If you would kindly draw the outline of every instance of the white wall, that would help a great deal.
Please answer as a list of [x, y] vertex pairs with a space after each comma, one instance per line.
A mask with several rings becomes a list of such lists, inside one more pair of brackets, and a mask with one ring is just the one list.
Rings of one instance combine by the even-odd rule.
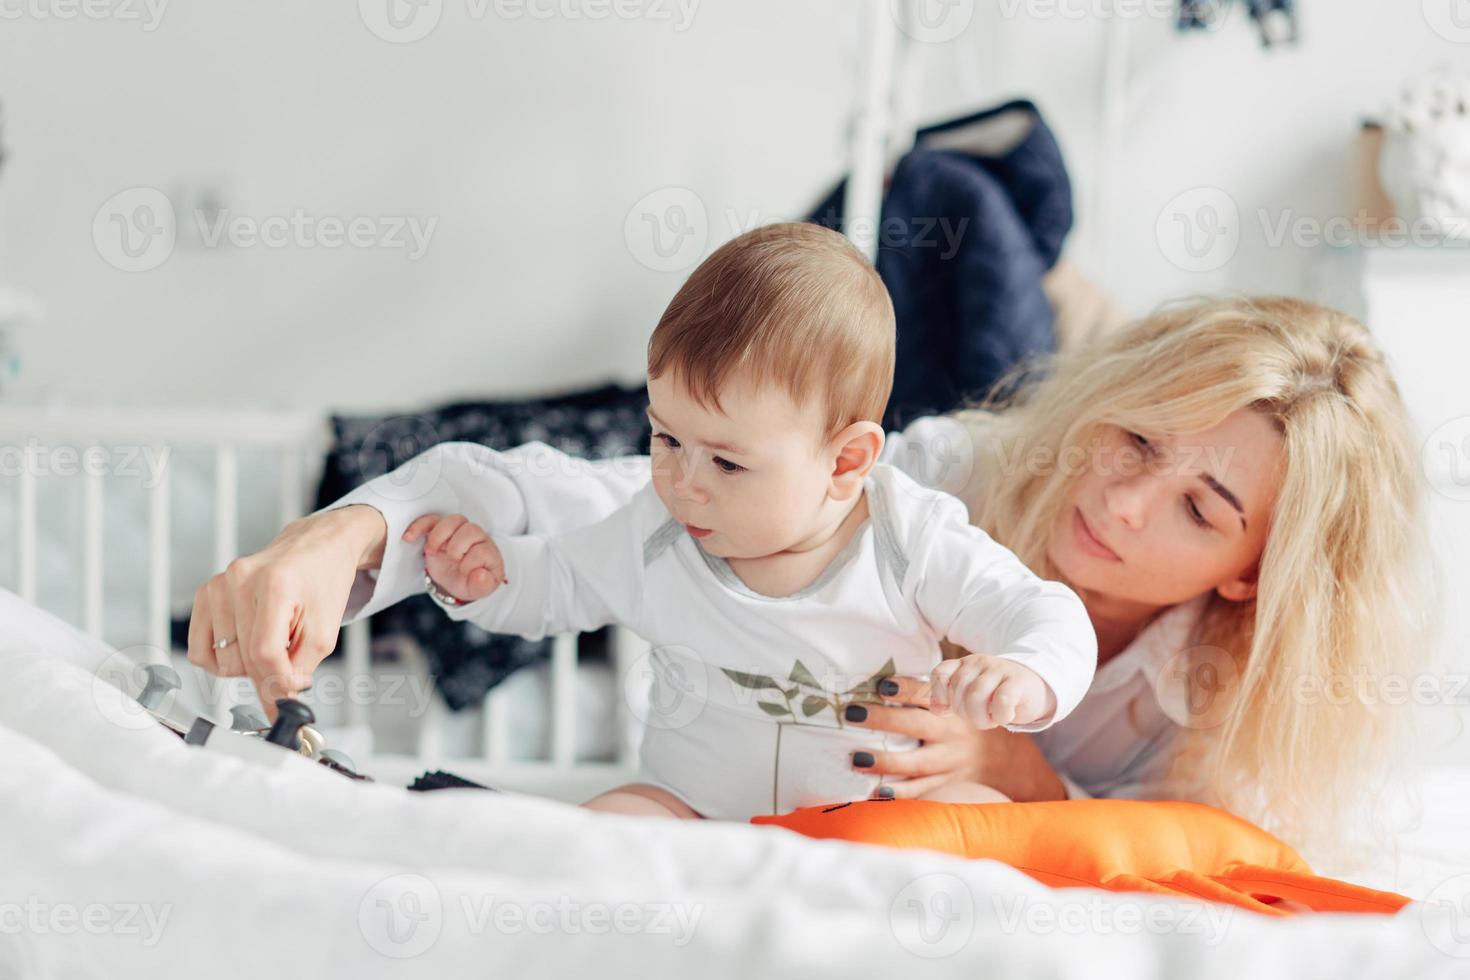
[[[693, 190], [709, 214], [708, 250], [733, 233], [730, 221], [800, 215], [842, 170], [856, 46], [851, 0], [695, 0], [687, 26], [673, 0], [638, 0], [669, 19], [504, 18], [474, 0], [444, 0], [438, 27], [417, 43], [389, 44], [368, 30], [357, 4], [168, 2], [154, 31], [120, 14], [148, 9], [136, 0], [107, 20], [56, 18], [70, 0], [0, 0], [0, 83], [12, 156], [0, 179], [0, 280], [36, 291], [50, 306], [47, 323], [24, 339], [26, 365], [15, 399], [140, 404], [389, 407], [463, 395], [499, 395], [641, 375], [645, 338], [684, 273], [645, 268], [625, 241], [624, 218], [642, 197], [667, 186]], [[1301, 47], [1262, 52], [1242, 13], [1216, 35], [1178, 36], [1158, 0], [1118, 26], [1133, 87], [1109, 226], [1096, 221], [1104, 21], [1085, 13], [1105, 0], [1001, 0], [982, 4], [954, 41], [918, 45], [923, 112], [934, 119], [1020, 93], [1038, 99], [1067, 150], [1081, 209], [1071, 254], [1135, 311], [1174, 295], [1218, 288], [1300, 291], [1311, 249], [1267, 245], [1255, 209], [1328, 217], [1344, 208], [1347, 152], [1360, 111], [1381, 105], [1405, 77], [1436, 62], [1470, 63], [1470, 48], [1435, 34], [1419, 3], [1303, 0]], [[222, 182], [235, 213], [258, 219], [300, 210], [316, 218], [403, 215], [437, 223], [425, 257], [410, 262], [401, 249], [178, 248], [158, 269], [130, 274], [109, 266], [93, 242], [93, 217], [115, 193], [140, 186], [172, 190], [181, 182]], [[1206, 273], [1178, 268], [1154, 231], [1161, 210], [1182, 192], [1205, 185], [1223, 188], [1241, 209], [1240, 245], [1232, 260]]]
[[[255, 3], [243, 6], [175, 0], [153, 34], [117, 23], [4, 24], [0, 71], [14, 156], [2, 180], [3, 276], [43, 295], [52, 310], [47, 328], [32, 339], [23, 395], [127, 401], [369, 407], [459, 394], [487, 394], [598, 380], [610, 371], [637, 378], [648, 332], [680, 276], [643, 269], [624, 246], [623, 217], [641, 196], [668, 185], [695, 187], [713, 214], [727, 207], [795, 213], [839, 168], [847, 93], [832, 3], [794, 9], [709, 4], [682, 33], [666, 22], [471, 20], [463, 0], [449, 0], [437, 31], [417, 44], [390, 45], [367, 31], [354, 4]], [[127, 274], [105, 264], [92, 243], [97, 208], [119, 190], [214, 174], [229, 178], [237, 210], [248, 215], [407, 215], [439, 221], [427, 255], [416, 263], [390, 250], [179, 249], [154, 272]]]

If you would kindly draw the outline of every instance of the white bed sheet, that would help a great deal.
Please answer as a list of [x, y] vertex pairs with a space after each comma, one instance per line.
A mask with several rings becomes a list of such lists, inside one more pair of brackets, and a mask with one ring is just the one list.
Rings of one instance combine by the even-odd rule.
[[613, 975], [722, 977], [854, 975], [1131, 976], [1142, 977], [1465, 976], [1470, 960], [1437, 918], [1414, 905], [1393, 917], [1311, 916], [1279, 921], [1220, 907], [1083, 890], [1051, 890], [998, 863], [808, 839], [772, 827], [611, 817], [529, 797], [464, 790], [415, 795], [384, 785], [354, 783], [286, 752], [274, 767], [187, 747], [139, 713], [124, 694], [95, 676], [110, 650], [0, 592], [0, 867], [0, 976], [385, 976], [410, 970], [428, 975]]
[[[1403, 807], [1397, 817], [1397, 832], [1369, 868], [1349, 864], [1337, 869], [1319, 861], [1316, 871], [1417, 898], [1456, 891], [1456, 882], [1467, 897], [1464, 913], [1470, 931], [1470, 766], [1440, 766], [1423, 773], [1417, 800], [1411, 808]], [[1470, 978], [1470, 958], [1465, 963], [1465, 975]], [[1467, 932], [1467, 954], [1470, 954], [1470, 932]]]

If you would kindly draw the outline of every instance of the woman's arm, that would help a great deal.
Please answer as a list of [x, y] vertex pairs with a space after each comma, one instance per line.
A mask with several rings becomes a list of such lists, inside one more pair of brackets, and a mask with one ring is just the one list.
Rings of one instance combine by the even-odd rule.
[[319, 511], [290, 523], [264, 550], [238, 558], [196, 590], [189, 628], [189, 662], [222, 676], [249, 675], [269, 719], [275, 716], [274, 700], [307, 687], [315, 668], [333, 650], [340, 625], [423, 591], [422, 540], [406, 545], [401, 536], [414, 518], [429, 513], [463, 512], [488, 529], [506, 534], [558, 532], [595, 523], [627, 502], [649, 479], [649, 457], [632, 456], [600, 461], [579, 460], [537, 442], [501, 453], [476, 444], [449, 443], [434, 447]]

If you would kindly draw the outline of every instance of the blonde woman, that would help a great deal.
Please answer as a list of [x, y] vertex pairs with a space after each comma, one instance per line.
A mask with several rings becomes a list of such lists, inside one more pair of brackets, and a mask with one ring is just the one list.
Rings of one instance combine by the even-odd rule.
[[[1018, 800], [1087, 795], [1192, 799], [1215, 803], [1270, 827], [1302, 847], [1342, 858], [1342, 833], [1373, 810], [1389, 770], [1406, 765], [1412, 718], [1362, 690], [1365, 684], [1409, 680], [1426, 667], [1432, 605], [1417, 440], [1383, 356], [1360, 323], [1341, 313], [1293, 298], [1203, 301], [1169, 308], [1050, 363], [1050, 376], [1011, 401], [957, 412], [974, 464], [950, 489], [967, 502], [972, 519], [1044, 577], [1063, 580], [1083, 597], [1099, 637], [1099, 670], [1075, 715], [1035, 737], [993, 730], [974, 737], [925, 713], [872, 708], [865, 723], [931, 738], [932, 754], [874, 760], [875, 767], [914, 777], [902, 796], [958, 773], [990, 784]], [[922, 686], [904, 680], [901, 699], [915, 700]]]
[[[1337, 851], [1349, 816], [1364, 814], [1386, 769], [1399, 763], [1408, 717], [1375, 699], [1338, 696], [1364, 678], [1411, 675], [1425, 654], [1428, 600], [1417, 442], [1385, 360], [1362, 325], [1341, 313], [1289, 298], [1210, 300], [1175, 306], [1014, 374], [1042, 380], [996, 387], [1015, 394], [945, 416], [922, 419], [889, 437], [882, 456], [922, 481], [959, 495], [976, 523], [1043, 577], [1063, 581], [1083, 598], [1099, 640], [1099, 668], [1092, 686], [1073, 714], [1043, 734], [980, 731], [956, 719], [913, 707], [928, 702], [921, 679], [897, 678], [879, 689], [889, 704], [849, 707], [848, 722], [916, 736], [922, 744], [907, 752], [854, 754], [853, 766], [895, 776], [880, 792], [912, 797], [954, 780], [981, 782], [1014, 801], [1089, 795], [1200, 800], [1225, 807], [1274, 830], [1304, 850]], [[265, 702], [301, 687], [334, 644], [337, 625], [423, 590], [422, 544], [402, 541], [408, 523], [421, 514], [457, 511], [496, 533], [552, 533], [598, 520], [628, 500], [649, 478], [648, 457], [579, 462], [537, 443], [504, 453], [450, 442], [370, 484], [372, 504], [331, 508], [292, 523], [265, 550], [238, 560], [197, 592], [190, 637], [190, 660], [221, 675], [250, 674]]]

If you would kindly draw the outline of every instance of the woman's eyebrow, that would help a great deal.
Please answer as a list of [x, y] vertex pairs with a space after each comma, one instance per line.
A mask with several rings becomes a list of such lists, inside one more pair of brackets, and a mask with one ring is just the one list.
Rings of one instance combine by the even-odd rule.
[[1212, 490], [1220, 496], [1240, 514], [1242, 529], [1247, 531], [1248, 527], [1243, 507], [1238, 498], [1227, 488], [1220, 483], [1212, 476], [1208, 474], [1200, 474], [1200, 479]]
[[[705, 443], [706, 448], [739, 456], [750, 455], [747, 451], [737, 446], [716, 442]], [[650, 406], [646, 411], [650, 419], [661, 427], [667, 429], [671, 428], [660, 419], [656, 415]]]

